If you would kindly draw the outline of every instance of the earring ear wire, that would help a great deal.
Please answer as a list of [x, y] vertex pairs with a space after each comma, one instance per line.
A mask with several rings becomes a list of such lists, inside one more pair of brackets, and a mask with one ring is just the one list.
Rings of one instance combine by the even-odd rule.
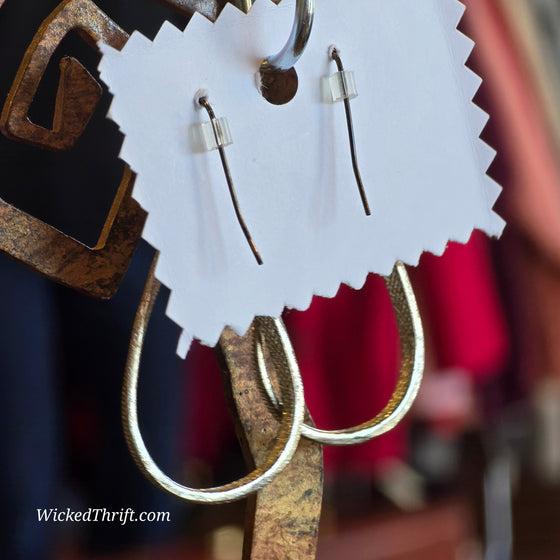
[[231, 174], [225, 153], [224, 147], [232, 143], [230, 132], [225, 119], [217, 119], [212, 107], [207, 98], [205, 96], [198, 98], [198, 103], [205, 108], [210, 118], [210, 123], [215, 144], [211, 146], [211, 149], [218, 149], [229, 190], [237, 219], [248, 243], [258, 264], [262, 265], [263, 261], [253, 240], [240, 210]]
[[332, 46], [329, 53], [331, 58], [336, 64], [338, 69], [337, 73], [329, 77], [329, 82], [333, 103], [341, 101], [344, 101], [351, 155], [353, 170], [366, 216], [370, 216], [371, 212], [358, 165], [355, 139], [350, 100], [358, 96], [355, 84], [353, 72], [345, 71], [338, 50]]

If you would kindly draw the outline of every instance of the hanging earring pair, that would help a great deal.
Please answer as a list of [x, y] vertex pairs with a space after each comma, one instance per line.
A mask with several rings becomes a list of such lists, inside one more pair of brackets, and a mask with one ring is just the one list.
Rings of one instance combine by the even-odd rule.
[[[339, 50], [332, 45], [329, 49], [329, 58], [336, 63], [338, 71], [324, 80], [325, 92], [325, 99], [332, 104], [344, 101], [352, 165], [364, 211], [367, 216], [372, 215], [361, 176], [358, 164], [355, 136], [350, 101], [358, 96], [356, 85], [353, 72], [345, 70], [341, 59]], [[206, 95], [202, 95], [194, 101], [207, 110], [210, 121], [200, 125], [201, 134], [204, 148], [209, 151], [217, 149], [219, 153], [237, 219], [245, 237], [258, 264], [262, 265], [263, 261], [247, 226], [240, 209], [225, 152], [225, 147], [233, 143], [226, 118], [216, 118], [214, 111]], [[261, 74], [275, 72], [286, 73], [293, 69], [293, 65], [297, 59], [293, 53], [289, 56], [287, 61], [282, 61], [279, 57], [281, 53], [275, 57], [271, 57], [265, 61], [261, 67]], [[310, 28], [305, 26], [305, 18], [298, 25], [302, 28], [296, 31], [297, 36], [309, 34]], [[291, 64], [290, 70], [281, 70], [286, 64]], [[296, 76], [296, 90], [297, 88], [297, 74]]]
[[[304, 424], [305, 403], [302, 383], [295, 354], [281, 320], [263, 317], [255, 319], [253, 334], [252, 365], [263, 392], [279, 419], [277, 437], [268, 457], [252, 472], [237, 481], [218, 487], [203, 489], [190, 488], [176, 482], [163, 473], [151, 457], [144, 443], [138, 423], [137, 404], [137, 388], [142, 349], [149, 319], [160, 284], [155, 277], [155, 260], [148, 277], [133, 329], [122, 393], [122, 413], [124, 429], [128, 446], [139, 467], [154, 484], [181, 499], [201, 503], [216, 503], [234, 501], [261, 489], [276, 477], [290, 461], [296, 451], [300, 436], [328, 445], [352, 445], [366, 441], [391, 429], [409, 409], [419, 388], [424, 362], [424, 345], [422, 327], [413, 292], [403, 264], [399, 262], [386, 282], [395, 311], [401, 344], [401, 365], [399, 378], [391, 400], [382, 412], [368, 422], [346, 430], [326, 431]], [[257, 261], [262, 262], [240, 212], [224, 148], [232, 143], [227, 120], [216, 117], [206, 95], [201, 93], [195, 96], [196, 104], [207, 111], [211, 121], [200, 126], [208, 150], [219, 150], [230, 193], [237, 217]], [[314, 8], [314, 0], [297, 0], [296, 18], [289, 42], [281, 52], [264, 63], [274, 71], [284, 71], [293, 67], [306, 43], [297, 39], [309, 35]], [[331, 49], [330, 57], [337, 64], [338, 72], [329, 78], [334, 92], [332, 102], [345, 101], [353, 165], [365, 210], [370, 214], [358, 168], [349, 101], [357, 95], [352, 73], [344, 71], [338, 49]], [[222, 347], [220, 353], [236, 354], [239, 350], [234, 346], [229, 349]], [[276, 373], [277, 390], [270, 379], [268, 368]]]

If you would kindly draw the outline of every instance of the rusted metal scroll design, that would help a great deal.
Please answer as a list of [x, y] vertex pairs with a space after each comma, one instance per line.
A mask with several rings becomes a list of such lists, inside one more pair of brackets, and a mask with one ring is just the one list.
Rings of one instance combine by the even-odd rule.
[[0, 119], [0, 128], [3, 134], [13, 140], [21, 141], [34, 146], [57, 151], [65, 151], [71, 148], [83, 132], [95, 110], [102, 93], [101, 87], [80, 62], [70, 57], [63, 57], [60, 66], [60, 77], [55, 106], [52, 131], [31, 122], [28, 116], [28, 112], [49, 62], [57, 47], [70, 31], [75, 31], [94, 48], [99, 40], [121, 50], [128, 39], [128, 34], [117, 25], [90, 0], [64, 0], [41, 25], [25, 54], [3, 109]]
[[[129, 36], [90, 0], [64, 0], [41, 26], [26, 52], [4, 107], [0, 120], [0, 129], [8, 138], [43, 148], [59, 151], [67, 150], [72, 147], [85, 128], [95, 110], [101, 94], [101, 87], [79, 62], [71, 58], [64, 58], [61, 63], [61, 75], [57, 94], [52, 131], [35, 124], [28, 119], [28, 111], [50, 59], [59, 44], [70, 31], [75, 30], [94, 48], [98, 40], [120, 49], [126, 42]], [[140, 238], [146, 214], [131, 197], [134, 176], [127, 166], [96, 246], [91, 248], [59, 231], [55, 228], [0, 199], [0, 251], [50, 279], [97, 298], [107, 299], [115, 293], [129, 265]]]

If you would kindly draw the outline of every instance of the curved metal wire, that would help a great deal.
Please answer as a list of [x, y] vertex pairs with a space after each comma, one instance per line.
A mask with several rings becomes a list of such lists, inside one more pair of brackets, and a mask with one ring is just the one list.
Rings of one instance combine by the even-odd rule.
[[269, 57], [261, 63], [260, 72], [281, 72], [289, 70], [294, 66], [304, 52], [308, 42], [312, 28], [315, 11], [315, 0], [296, 0], [296, 12], [294, 21], [290, 36], [287, 43], [279, 53]]
[[[365, 213], [367, 216], [371, 216], [371, 211], [361, 176], [358, 163], [356, 145], [350, 100], [348, 97], [345, 97], [344, 102], [351, 155], [352, 166]], [[340, 73], [344, 73], [344, 67], [341, 59], [340, 54], [336, 48], [332, 48], [331, 57], [335, 62]]]
[[[424, 367], [424, 339], [422, 325], [414, 294], [404, 265], [399, 261], [390, 276], [385, 279], [395, 312], [397, 321], [401, 346], [401, 366], [397, 385], [390, 401], [382, 411], [370, 421], [348, 429], [329, 431], [302, 424], [302, 436], [326, 445], [339, 446], [354, 445], [368, 441], [393, 429], [407, 413], [415, 400], [421, 383]], [[274, 391], [267, 372], [262, 339], [256, 335], [255, 346], [257, 357], [257, 364], [265, 391], [271, 403], [277, 408], [284, 409], [283, 404]]]
[[134, 324], [127, 361], [122, 392], [122, 419], [126, 442], [137, 465], [147, 478], [157, 486], [171, 494], [184, 500], [197, 503], [223, 503], [239, 500], [261, 489], [274, 479], [289, 463], [298, 446], [305, 407], [302, 384], [298, 366], [291, 348], [288, 336], [281, 321], [272, 319], [258, 323], [260, 331], [265, 332], [266, 344], [271, 344], [279, 361], [278, 373], [280, 385], [284, 389], [283, 396], [286, 400], [275, 443], [266, 461], [245, 477], [226, 485], [204, 489], [195, 489], [181, 485], [164, 474], [149, 454], [142, 437], [138, 422], [137, 401], [138, 376], [144, 340], [149, 320], [160, 285], [154, 275], [157, 255], [149, 273]]
[[234, 208], [237, 219], [245, 237], [258, 264], [262, 265], [263, 261], [258, 250], [244, 219], [240, 209], [231, 174], [224, 148], [220, 143], [220, 136], [216, 124], [217, 120], [213, 108], [206, 97], [201, 97], [198, 101], [200, 105], [205, 108], [209, 116], [218, 149], [230, 195]]

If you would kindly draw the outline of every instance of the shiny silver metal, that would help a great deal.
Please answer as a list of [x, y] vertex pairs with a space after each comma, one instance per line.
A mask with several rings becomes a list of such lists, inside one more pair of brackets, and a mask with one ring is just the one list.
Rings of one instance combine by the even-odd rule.
[[[410, 409], [417, 395], [422, 379], [425, 359], [424, 338], [422, 324], [412, 287], [403, 263], [397, 262], [393, 273], [385, 279], [396, 315], [401, 345], [401, 365], [399, 378], [395, 390], [389, 403], [376, 417], [369, 421], [349, 429], [329, 431], [323, 430], [304, 424], [301, 429], [302, 436], [325, 445], [340, 446], [354, 445], [368, 441], [393, 429], [402, 419]], [[255, 340], [258, 367], [264, 390], [273, 406], [280, 410], [284, 410], [283, 404], [274, 391], [268, 376], [263, 348], [264, 339], [258, 336]], [[293, 354], [293, 348], [288, 353]]]
[[257, 318], [255, 323], [258, 330], [263, 333], [265, 342], [274, 354], [278, 366], [277, 371], [279, 385], [283, 396], [284, 405], [275, 442], [266, 460], [244, 477], [232, 483], [217, 487], [202, 489], [196, 489], [185, 486], [175, 481], [162, 472], [151, 456], [144, 443], [138, 422], [137, 399], [138, 376], [143, 345], [149, 320], [160, 285], [154, 275], [157, 259], [157, 255], [152, 265], [135, 319], [126, 366], [122, 392], [122, 419], [126, 442], [137, 465], [147, 478], [158, 487], [183, 500], [202, 504], [231, 502], [244, 498], [268, 485], [290, 462], [298, 447], [305, 409], [302, 383], [297, 363], [286, 331], [281, 321], [270, 318]]
[[296, 0], [296, 12], [294, 21], [290, 36], [287, 43], [279, 53], [270, 57], [263, 61], [260, 70], [262, 72], [281, 72], [289, 70], [295, 65], [303, 53], [308, 42], [313, 23], [315, 11], [315, 0]]

